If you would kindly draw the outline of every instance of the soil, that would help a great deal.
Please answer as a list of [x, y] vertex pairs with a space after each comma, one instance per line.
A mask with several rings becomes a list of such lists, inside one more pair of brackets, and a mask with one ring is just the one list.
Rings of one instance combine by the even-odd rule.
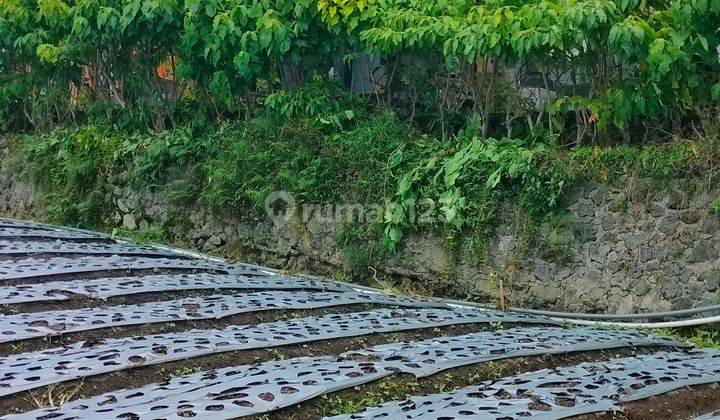
[[[477, 323], [392, 333], [383, 333], [289, 345], [272, 348], [226, 352], [157, 365], [145, 366], [40, 388], [0, 399], [0, 415], [23, 412], [46, 406], [50, 396], [70, 401], [126, 388], [134, 388], [166, 380], [180, 372], [215, 369], [298, 357], [340, 354], [349, 351], [391, 342], [418, 340], [441, 336], [454, 336], [491, 329], [489, 324]], [[401, 374], [313, 399], [292, 407], [252, 417], [256, 419], [307, 419], [358, 411], [367, 406], [418, 395], [446, 392], [505, 376], [547, 368], [565, 367], [582, 363], [655, 352], [661, 348], [627, 348], [567, 354], [508, 359], [454, 368], [423, 379]], [[224, 328], [231, 325], [250, 325], [301, 317], [364, 311], [392, 306], [365, 304], [361, 305], [344, 305], [308, 310], [273, 309], [236, 315], [214, 320], [192, 320], [107, 328], [11, 343], [0, 344], [0, 356], [51, 348], [84, 341], [90, 346], [108, 337], [122, 337], [184, 332], [193, 329]], [[720, 385], [712, 384], [687, 387], [659, 396], [623, 405], [619, 412], [577, 416], [578, 420], [612, 419], [651, 420], [689, 418], [720, 409]], [[113, 306], [222, 294], [235, 293], [239, 290], [197, 290], [141, 293], [100, 300], [73, 294], [69, 300], [7, 305], [0, 307], [0, 314], [7, 314]], [[164, 274], [227, 273], [221, 270], [163, 268], [159, 269], [115, 270], [63, 274], [0, 281], [0, 285], [32, 284], [45, 282]], [[59, 256], [73, 258], [82, 254], [25, 254], [0, 257], [0, 261]], [[112, 242], [104, 239], [72, 239], [73, 242]], [[16, 238], [20, 240], [46, 240], [38, 238]], [[244, 293], [257, 290], [240, 289]], [[508, 324], [503, 327], [521, 326]]]
[[[262, 289], [249, 289], [245, 288], [231, 289], [211, 289], [181, 290], [162, 292], [144, 292], [110, 297], [106, 299], [92, 298], [84, 295], [62, 292], [70, 297], [66, 300], [43, 301], [0, 305], [0, 314], [11, 315], [19, 313], [27, 313], [51, 311], [109, 307], [123, 305], [134, 305], [151, 302], [175, 300], [216, 295], [232, 295], [240, 293], [244, 294], [256, 292], [267, 292], [272, 290]], [[322, 292], [322, 290], [314, 289], [292, 289], [287, 292]]]
[[[174, 372], [190, 369], [206, 370], [258, 363], [266, 361], [308, 356], [333, 355], [386, 343], [413, 340], [419, 340], [441, 336], [454, 336], [487, 330], [490, 327], [486, 324], [468, 324], [444, 327], [440, 329], [427, 329], [404, 332], [373, 334], [357, 337], [342, 338], [290, 345], [267, 349], [245, 350], [214, 354], [196, 358], [136, 368], [67, 382], [63, 384], [63, 389], [74, 389], [79, 386], [76, 398], [93, 396], [120, 389], [138, 387], [158, 382], [160, 378], [169, 378]], [[0, 399], [0, 415], [31, 410], [38, 408], [34, 399], [53, 390], [51, 385]]]
[[360, 305], [346, 305], [304, 310], [289, 310], [285, 309], [258, 311], [234, 315], [218, 319], [190, 320], [112, 327], [31, 339], [0, 344], [0, 357], [14, 354], [70, 345], [80, 341], [85, 341], [90, 344], [97, 343], [108, 337], [118, 338], [125, 337], [175, 333], [196, 329], [219, 329], [234, 325], [253, 325], [261, 323], [281, 321], [286, 319], [333, 314], [359, 312], [382, 308], [389, 308], [393, 306], [385, 306], [368, 304]]
[[[182, 274], [195, 274], [199, 273], [220, 274], [228, 274], [228, 272], [221, 270], [186, 268], [153, 268], [149, 269], [122, 269], [58, 274], [37, 276], [25, 278], [21, 278], [0, 280], [0, 286], [8, 286], [32, 284], [60, 281], [84, 280], [105, 278], [128, 277], [141, 277], [147, 275]], [[248, 276], [248, 274], [243, 274], [243, 276]]]
[[676, 419], [689, 419], [704, 414], [720, 410], [720, 384], [713, 384], [701, 385], [686, 387], [661, 395], [623, 405], [622, 411], [611, 413], [601, 413], [575, 417], [578, 420], [653, 420]]
[[367, 407], [370, 400], [375, 405], [394, 400], [403, 400], [414, 395], [423, 395], [449, 392], [488, 380], [494, 380], [507, 376], [549, 368], [572, 366], [581, 363], [608, 360], [615, 358], [651, 353], [659, 349], [637, 348], [626, 348], [622, 349], [603, 350], [562, 355], [548, 355], [500, 360], [459, 367], [427, 377], [418, 379], [411, 375], [399, 375], [341, 391], [305, 402], [293, 407], [253, 417], [257, 419], [290, 420], [311, 419], [340, 414], [350, 414], [345, 409], [352, 408], [351, 412], [357, 412]]

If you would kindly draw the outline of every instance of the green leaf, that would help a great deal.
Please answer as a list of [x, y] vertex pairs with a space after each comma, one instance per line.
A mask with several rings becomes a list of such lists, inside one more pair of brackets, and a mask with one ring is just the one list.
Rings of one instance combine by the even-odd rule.
[[239, 51], [235, 56], [233, 60], [234, 66], [238, 73], [242, 75], [247, 75], [249, 72], [250, 55], [245, 51]]
[[711, 97], [716, 101], [719, 103], [720, 103], [720, 83], [716, 83], [716, 84], [712, 86], [711, 91]]
[[504, 168], [500, 167], [494, 171], [488, 178], [486, 182], [486, 186], [484, 186], [488, 189], [493, 189], [500, 183], [503, 169]]
[[697, 37], [705, 51], [709, 51], [709, 48], [707, 38], [700, 34], [697, 34]]
[[60, 49], [54, 45], [48, 44], [42, 44], [37, 46], [36, 52], [37, 56], [42, 62], [49, 63], [57, 63], [59, 59], [59, 55]]

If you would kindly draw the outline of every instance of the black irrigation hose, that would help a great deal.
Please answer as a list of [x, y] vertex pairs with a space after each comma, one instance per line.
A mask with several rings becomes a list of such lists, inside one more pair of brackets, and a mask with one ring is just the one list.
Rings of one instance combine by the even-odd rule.
[[520, 313], [546, 316], [558, 318], [567, 318], [587, 320], [611, 320], [615, 321], [645, 319], [664, 318], [668, 317], [679, 318], [683, 318], [703, 313], [714, 312], [720, 312], [720, 305], [709, 306], [672, 311], [655, 312], [651, 313], [619, 314], [604, 314], [576, 313], [547, 311], [519, 308], [510, 308], [509, 310]]
[[[605, 314], [579, 313], [548, 311], [511, 307], [508, 311], [543, 316], [578, 324], [591, 324], [586, 321], [595, 321], [599, 323], [608, 322], [613, 325], [622, 326], [624, 323], [613, 323], [613, 321], [629, 321], [643, 319], [647, 320], [666, 317], [683, 318], [703, 313], [714, 312], [720, 312], [720, 304], [696, 308], [692, 308], [681, 310], [634, 314]], [[699, 319], [662, 323], [637, 323], [627, 324], [627, 326], [643, 327], [664, 326], [682, 326], [687, 323], [691, 325], [699, 325], [718, 322], [720, 317], [708, 317]], [[490, 305], [452, 299], [430, 297], [432, 301], [452, 305], [480, 307], [488, 309], [495, 309]], [[385, 294], [386, 292], [377, 288], [329, 279], [334, 282], [346, 285], [357, 290]], [[162, 247], [177, 252], [184, 252], [202, 258], [224, 261], [223, 258], [210, 257], [205, 255], [172, 247]], [[300, 274], [299, 276], [317, 280], [329, 280], [322, 277], [305, 274]], [[277, 270], [269, 269], [259, 266], [255, 267], [272, 272], [280, 272]]]
[[[711, 312], [720, 312], [720, 304], [709, 306], [679, 310], [647, 313], [621, 314], [603, 314], [559, 312], [510, 307], [509, 310], [515, 312], [568, 320], [569, 323], [574, 320], [585, 321], [629, 321], [641, 319], [651, 319], [671, 317], [674, 318], [683, 318], [699, 314]], [[429, 298], [438, 302], [446, 303], [452, 305], [479, 307], [489, 309], [497, 309], [490, 305], [452, 299], [436, 298]], [[344, 282], [340, 282], [356, 289], [380, 293], [386, 293], [380, 289], [366, 286], [360, 286]], [[315, 276], [305, 275], [306, 277], [319, 278]], [[715, 322], [714, 318], [709, 322]], [[616, 325], [622, 325], [621, 322]]]

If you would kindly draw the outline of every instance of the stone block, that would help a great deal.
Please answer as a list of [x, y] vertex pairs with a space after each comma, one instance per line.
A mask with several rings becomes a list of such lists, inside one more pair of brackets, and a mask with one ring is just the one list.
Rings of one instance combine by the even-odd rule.
[[137, 227], [136, 220], [133, 214], [127, 213], [129, 214], [125, 214], [122, 218], [122, 222], [123, 226], [124, 227], [130, 230], [135, 230]]
[[647, 210], [648, 214], [655, 218], [659, 218], [664, 217], [667, 213], [667, 208], [655, 202], [654, 202], [649, 205], [648, 204]]
[[701, 214], [699, 210], [692, 208], [691, 209], [687, 209], [680, 212], [679, 218], [683, 223], [691, 225], [695, 224], [699, 222], [701, 218]]

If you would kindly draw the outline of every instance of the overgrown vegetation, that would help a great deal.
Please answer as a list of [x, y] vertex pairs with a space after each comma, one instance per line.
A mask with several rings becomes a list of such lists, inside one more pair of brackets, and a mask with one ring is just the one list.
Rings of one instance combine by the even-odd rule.
[[[628, 0], [441, 1], [245, 0], [154, 2], [135, 0], [0, 0], [0, 119], [0, 131], [31, 133], [10, 138], [16, 174], [35, 183], [45, 192], [50, 216], [57, 222], [93, 227], [112, 225], [108, 212], [113, 184], [140, 189], [162, 188], [178, 207], [199, 201], [217, 213], [246, 214], [248, 209], [259, 211], [272, 191], [288, 191], [300, 202], [379, 205], [377, 224], [344, 231], [336, 239], [347, 252], [354, 272], [365, 271], [382, 250], [396, 252], [408, 230], [440, 226], [455, 248], [459, 231], [469, 233], [465, 239], [480, 263], [504, 202], [514, 202], [530, 225], [560, 217], [563, 196], [582, 179], [611, 180], [628, 174], [657, 179], [711, 169], [720, 153], [715, 136], [720, 85], [719, 36], [720, 2], [713, 0], [674, 0], [667, 2]], [[567, 259], [575, 237], [567, 226], [559, 226], [548, 234], [547, 252], [559, 260]], [[163, 235], [165, 227], [156, 225], [154, 234]]]
[[720, 328], [712, 324], [707, 326], [691, 327], [659, 330], [658, 333], [682, 340], [688, 341], [701, 348], [720, 348]]
[[160, 133], [128, 133], [107, 125], [60, 128], [41, 135], [23, 135], [10, 138], [15, 176], [35, 182], [45, 192], [50, 212], [58, 222], [95, 226], [102, 224], [110, 188], [118, 183], [142, 190], [162, 186], [180, 204], [200, 198], [208, 206], [222, 212], [236, 212], [244, 208], [261, 208], [269, 192], [284, 190], [292, 193], [300, 200], [321, 203], [344, 201], [351, 202], [380, 202], [392, 185], [387, 156], [398, 148], [411, 147], [414, 139], [413, 133], [390, 112], [379, 112], [371, 116], [359, 117], [348, 126], [323, 132], [306, 119], [280, 120], [265, 116], [252, 119], [248, 123], [223, 126], [209, 133], [194, 133], [191, 126]]
[[[351, 224], [335, 238], [349, 256], [353, 271], [363, 275], [383, 251], [396, 251], [407, 230], [443, 227], [451, 243], [459, 232], [471, 232], [466, 238], [481, 263], [486, 241], [493, 235], [502, 202], [515, 202], [524, 215], [522, 223], [529, 226], [549, 221], [547, 252], [560, 261], [569, 257], [574, 240], [572, 226], [563, 218], [562, 197], [582, 179], [610, 180], [621, 174], [635, 173], [660, 180], [681, 174], [694, 174], [713, 167], [718, 155], [718, 142], [710, 136], [640, 147], [576, 147], [568, 151], [562, 146], [538, 141], [482, 138], [478, 121], [469, 125], [456, 136], [445, 140], [421, 134], [401, 121], [391, 109], [360, 111], [337, 126], [324, 124], [311, 115], [280, 116], [268, 112], [241, 123], [221, 125], [211, 131], [188, 125], [166, 132], [128, 132], [110, 125], [89, 125], [76, 128], [58, 128], [42, 134], [15, 135], [8, 138], [15, 176], [36, 183], [45, 194], [47, 212], [57, 222], [88, 227], [113, 227], [109, 210], [114, 186], [121, 185], [140, 190], [162, 189], [179, 208], [198, 201], [221, 215], [247, 215], [250, 209], [263, 216], [265, 198], [273, 191], [288, 191], [301, 203], [352, 203], [375, 205], [376, 213], [357, 224]], [[153, 226], [152, 241], [166, 233], [165, 226]]]

